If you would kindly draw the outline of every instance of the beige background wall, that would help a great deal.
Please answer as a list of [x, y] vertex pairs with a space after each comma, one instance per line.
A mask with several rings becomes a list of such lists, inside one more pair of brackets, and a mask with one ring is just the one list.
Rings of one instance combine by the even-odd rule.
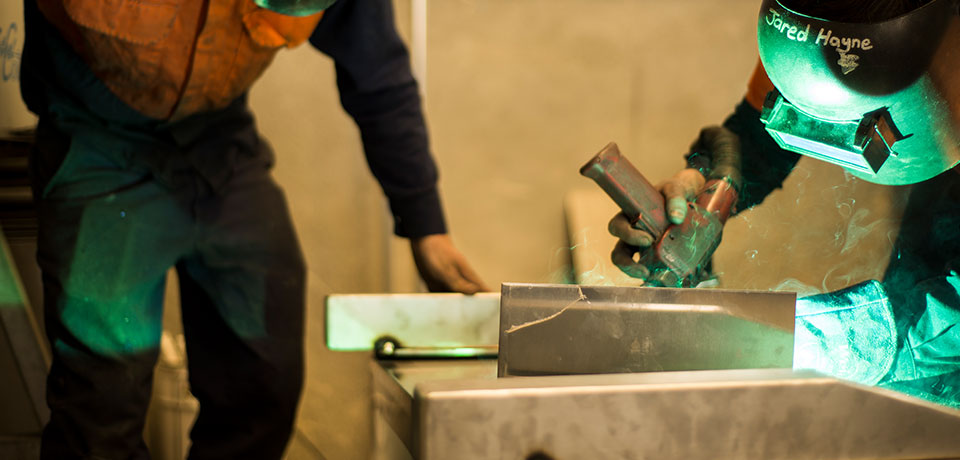
[[[579, 167], [608, 141], [617, 141], [625, 154], [655, 183], [666, 178], [682, 165], [681, 156], [702, 125], [720, 122], [741, 98], [755, 59], [754, 29], [757, 0], [436, 0], [428, 2], [426, 111], [450, 227], [456, 242], [491, 286], [506, 282], [562, 282], [568, 279], [569, 245], [564, 225], [563, 200], [569, 193], [596, 187], [578, 174]], [[382, 195], [364, 165], [357, 129], [339, 108], [331, 61], [308, 47], [282, 53], [251, 94], [261, 129], [279, 153], [275, 176], [286, 188], [309, 266], [308, 380], [292, 457], [310, 458], [315, 448], [331, 459], [367, 458], [369, 451], [367, 354], [329, 353], [322, 348], [322, 298], [329, 293], [408, 291], [418, 289], [405, 243], [392, 240]], [[727, 287], [773, 288], [790, 279], [803, 292], [878, 276], [885, 259], [883, 249], [895, 234], [883, 200], [867, 200], [878, 190], [833, 168], [804, 160], [795, 176], [769, 202], [730, 223], [716, 262]], [[409, 36], [410, 0], [397, 0], [399, 27]], [[590, 233], [601, 248], [613, 247], [602, 219]], [[881, 250], [863, 249], [869, 240]]]

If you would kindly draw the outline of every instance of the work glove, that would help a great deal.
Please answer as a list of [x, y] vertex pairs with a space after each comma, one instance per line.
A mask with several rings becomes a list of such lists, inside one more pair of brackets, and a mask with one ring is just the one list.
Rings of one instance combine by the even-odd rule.
[[[738, 136], [727, 128], [720, 126], [710, 126], [702, 129], [698, 138], [692, 145], [687, 158], [688, 166], [657, 187], [664, 196], [667, 218], [671, 224], [680, 224], [685, 220], [688, 208], [687, 202], [694, 200], [708, 179], [728, 177], [738, 189], [743, 180], [740, 170], [740, 144]], [[612, 262], [622, 271], [632, 277], [647, 280], [650, 274], [649, 269], [638, 261], [646, 250], [655, 243], [653, 237], [647, 232], [634, 228], [627, 217], [622, 213], [617, 213], [608, 224], [608, 232], [619, 239], [611, 255]]]
[[469, 264], [464, 256], [454, 245], [448, 234], [435, 234], [411, 239], [411, 248], [418, 271], [430, 292], [458, 292], [466, 294], [489, 291], [489, 289]]

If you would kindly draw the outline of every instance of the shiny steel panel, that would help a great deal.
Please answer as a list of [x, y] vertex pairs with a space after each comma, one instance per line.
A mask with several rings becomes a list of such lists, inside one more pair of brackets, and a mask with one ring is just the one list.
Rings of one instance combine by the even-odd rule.
[[693, 289], [527, 284], [504, 283], [501, 294], [499, 376], [606, 373], [722, 369], [792, 367], [794, 317], [796, 297], [795, 293]]
[[960, 412], [890, 391], [843, 382], [811, 373], [779, 369], [758, 369], [593, 375], [524, 377], [490, 380], [454, 380], [418, 383], [413, 407], [417, 458], [422, 460], [523, 459], [766, 459], [921, 459], [960, 458]]
[[385, 336], [395, 337], [404, 347], [460, 347], [493, 346], [497, 344], [498, 334], [499, 293], [481, 293], [470, 296], [459, 294], [370, 294], [328, 295], [325, 300], [326, 342], [329, 349], [339, 351], [353, 351], [372, 350], [376, 340]]

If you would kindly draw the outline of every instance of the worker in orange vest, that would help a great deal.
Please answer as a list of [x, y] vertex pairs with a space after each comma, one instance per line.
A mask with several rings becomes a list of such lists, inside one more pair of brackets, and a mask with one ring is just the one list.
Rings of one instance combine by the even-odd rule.
[[447, 235], [416, 82], [411, 74], [408, 52], [396, 33], [390, 0], [113, 0], [25, 0], [26, 37], [21, 78], [22, 95], [29, 108], [39, 116], [36, 147], [31, 163], [39, 223], [38, 258], [43, 274], [47, 331], [54, 355], [47, 387], [51, 418], [43, 433], [42, 458], [147, 459], [142, 435], [160, 337], [165, 273], [174, 266], [179, 277], [191, 390], [201, 405], [192, 433], [191, 459], [280, 458], [290, 435], [302, 384], [305, 266], [282, 191], [269, 175], [275, 157], [257, 131], [247, 104], [247, 92], [280, 49], [308, 42], [334, 59], [342, 105], [359, 126], [368, 162], [388, 198], [397, 235], [409, 238], [417, 267], [430, 290], [472, 293], [488, 289]]

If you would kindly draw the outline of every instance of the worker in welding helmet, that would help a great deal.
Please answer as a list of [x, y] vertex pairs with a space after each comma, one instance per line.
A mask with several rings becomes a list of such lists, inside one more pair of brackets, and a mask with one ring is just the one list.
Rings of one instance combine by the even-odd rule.
[[[669, 219], [676, 224], [686, 219], [687, 205], [708, 179], [728, 179], [739, 191], [739, 211], [755, 206], [782, 183], [802, 155], [832, 163], [857, 177], [880, 184], [912, 185], [902, 226], [883, 280], [798, 302], [797, 341], [808, 330], [821, 331], [808, 337], [834, 335], [830, 343], [814, 344], [822, 357], [832, 354], [850, 359], [844, 366], [832, 367], [814, 358], [812, 367], [839, 375], [862, 363], [861, 372], [842, 376], [865, 383], [883, 385], [960, 408], [960, 168], [960, 19], [957, 0], [881, 0], [875, 1], [763, 0], [758, 17], [757, 32], [760, 60], [751, 78], [747, 95], [722, 125], [704, 128], [687, 155], [688, 166], [662, 185]], [[613, 253], [614, 264], [633, 277], [648, 277], [648, 270], [633, 259], [654, 242], [649, 234], [633, 228], [622, 213], [610, 222], [609, 231], [620, 239]], [[861, 317], [828, 316], [838, 308], [820, 308], [812, 299], [861, 308]]]
[[[367, 161], [389, 200], [397, 235], [409, 238], [417, 267], [429, 290], [471, 293], [487, 289], [447, 234], [416, 81], [412, 76], [407, 51], [395, 29], [391, 0], [149, 0], [24, 0], [27, 37], [22, 57], [21, 95], [39, 119], [31, 165], [39, 225], [38, 258], [43, 274], [47, 332], [53, 355], [47, 391], [51, 417], [43, 433], [41, 458], [148, 458], [142, 435], [161, 332], [165, 277], [170, 267], [177, 269], [192, 393], [199, 401], [199, 415], [191, 430], [191, 458], [280, 459], [290, 435], [302, 385], [306, 268], [283, 193], [269, 173], [275, 156], [258, 132], [247, 104], [247, 92], [280, 50], [308, 42], [335, 62], [341, 103], [359, 126]], [[329, 195], [350, 205], [351, 197], [341, 191], [316, 189], [316, 195]], [[317, 144], [316, 155], [340, 154]]]

